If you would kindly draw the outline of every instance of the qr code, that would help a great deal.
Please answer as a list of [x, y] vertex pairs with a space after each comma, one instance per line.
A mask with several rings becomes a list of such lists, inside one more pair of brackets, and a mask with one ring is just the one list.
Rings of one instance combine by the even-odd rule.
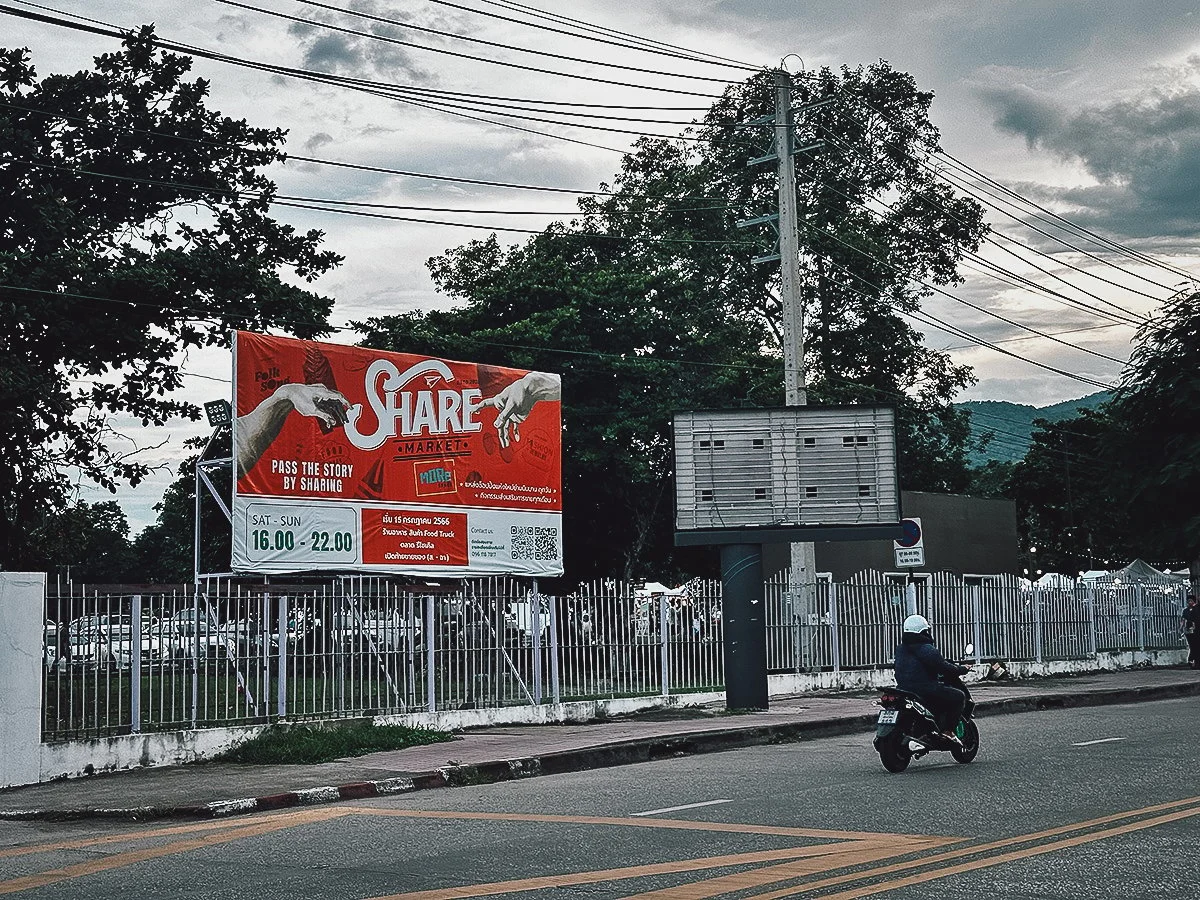
[[511, 526], [511, 557], [515, 560], [555, 560], [558, 556], [558, 527]]

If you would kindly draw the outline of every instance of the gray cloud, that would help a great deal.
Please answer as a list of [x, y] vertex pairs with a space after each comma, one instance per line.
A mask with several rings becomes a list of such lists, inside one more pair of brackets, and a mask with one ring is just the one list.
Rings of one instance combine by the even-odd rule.
[[[410, 50], [388, 40], [413, 41], [413, 35], [397, 27], [346, 14], [322, 14], [319, 21], [343, 30], [337, 30], [307, 23], [292, 23], [288, 29], [289, 35], [296, 40], [303, 53], [304, 66], [321, 72], [365, 78], [402, 80], [412, 83], [430, 83], [433, 79], [431, 73], [417, 62]], [[354, 8], [372, 15], [402, 21], [409, 18], [401, 12], [369, 3], [359, 3]]]
[[1194, 77], [1200, 74], [1200, 56], [1193, 56], [1184, 67], [1157, 70], [1158, 83], [1106, 104], [1068, 110], [1044, 93], [1025, 86], [986, 89], [983, 95], [993, 110], [998, 129], [1024, 138], [1030, 148], [1046, 149], [1063, 159], [1080, 162], [1096, 183], [1051, 192], [1059, 199], [1077, 206], [1076, 219], [1104, 226], [1127, 236], [1171, 235], [1188, 236], [1200, 234], [1200, 85]]
[[332, 136], [325, 132], [317, 132], [312, 135], [304, 142], [304, 149], [310, 153], [335, 141]]

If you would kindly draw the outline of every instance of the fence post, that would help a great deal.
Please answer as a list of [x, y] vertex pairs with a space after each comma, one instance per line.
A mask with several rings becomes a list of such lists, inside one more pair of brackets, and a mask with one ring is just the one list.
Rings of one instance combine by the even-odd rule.
[[425, 615], [426, 649], [426, 674], [427, 708], [429, 713], [436, 713], [437, 709], [436, 692], [436, 652], [435, 628], [436, 624], [434, 594], [426, 597]]
[[536, 577], [532, 582], [530, 605], [530, 613], [532, 668], [532, 688], [534, 705], [542, 705], [542, 652], [541, 629], [541, 601]]
[[660, 595], [659, 612], [660, 623], [661, 665], [661, 692], [664, 697], [669, 696], [670, 691], [669, 676], [669, 640], [668, 601], [666, 595]]
[[142, 597], [134, 594], [131, 598], [131, 628], [130, 673], [131, 733], [136, 734], [141, 732], [141, 660], [142, 638]]
[[1035, 619], [1035, 660], [1040, 663], [1043, 661], [1042, 632], [1043, 628], [1042, 617], [1042, 590], [1034, 589], [1033, 596]]
[[837, 603], [837, 585], [831, 581], [828, 584], [828, 620], [830, 632], [831, 658], [833, 673], [841, 673], [839, 622]]
[[199, 675], [200, 653], [200, 592], [196, 590], [193, 597], [194, 612], [193, 625], [191, 688], [191, 724], [193, 728], [197, 728], [199, 708]]
[[560, 684], [560, 652], [558, 636], [558, 612], [557, 607], [558, 597], [552, 594], [549, 598], [550, 636], [550, 656], [551, 702], [555, 705], [559, 705], [561, 701]]
[[134, 594], [130, 599], [130, 734], [138, 734], [142, 729], [142, 595]]
[[974, 652], [976, 665], [982, 664], [982, 642], [983, 638], [982, 623], [983, 612], [982, 605], [982, 596], [983, 588], [982, 581], [971, 585], [973, 624]]
[[1143, 652], [1146, 648], [1145, 633], [1145, 604], [1144, 600], [1145, 592], [1145, 584], [1137, 584], [1137, 627], [1139, 650]]
[[1094, 659], [1098, 659], [1097, 629], [1096, 624], [1095, 597], [1095, 589], [1094, 585], [1089, 585], [1087, 589], [1088, 593], [1087, 599], [1089, 632], [1089, 637], [1091, 654]]
[[277, 717], [286, 719], [287, 713], [287, 675], [288, 635], [287, 628], [288, 606], [288, 595], [281, 595], [278, 599], [277, 620], [278, 669], [277, 674]]

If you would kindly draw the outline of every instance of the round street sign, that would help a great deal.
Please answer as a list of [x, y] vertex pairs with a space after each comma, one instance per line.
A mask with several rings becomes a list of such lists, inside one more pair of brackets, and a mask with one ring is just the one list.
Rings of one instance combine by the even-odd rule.
[[922, 532], [920, 520], [907, 518], [902, 520], [901, 524], [902, 530], [902, 537], [898, 539], [894, 542], [897, 548], [910, 548], [921, 544]]

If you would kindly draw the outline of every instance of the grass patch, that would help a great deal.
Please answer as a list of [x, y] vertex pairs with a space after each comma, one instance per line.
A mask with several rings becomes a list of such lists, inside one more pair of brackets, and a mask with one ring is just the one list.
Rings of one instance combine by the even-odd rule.
[[437, 730], [396, 725], [375, 725], [368, 723], [354, 723], [346, 726], [316, 727], [302, 725], [273, 726], [251, 740], [217, 757], [215, 761], [258, 764], [314, 764], [386, 750], [394, 750], [454, 740], [453, 734]]

